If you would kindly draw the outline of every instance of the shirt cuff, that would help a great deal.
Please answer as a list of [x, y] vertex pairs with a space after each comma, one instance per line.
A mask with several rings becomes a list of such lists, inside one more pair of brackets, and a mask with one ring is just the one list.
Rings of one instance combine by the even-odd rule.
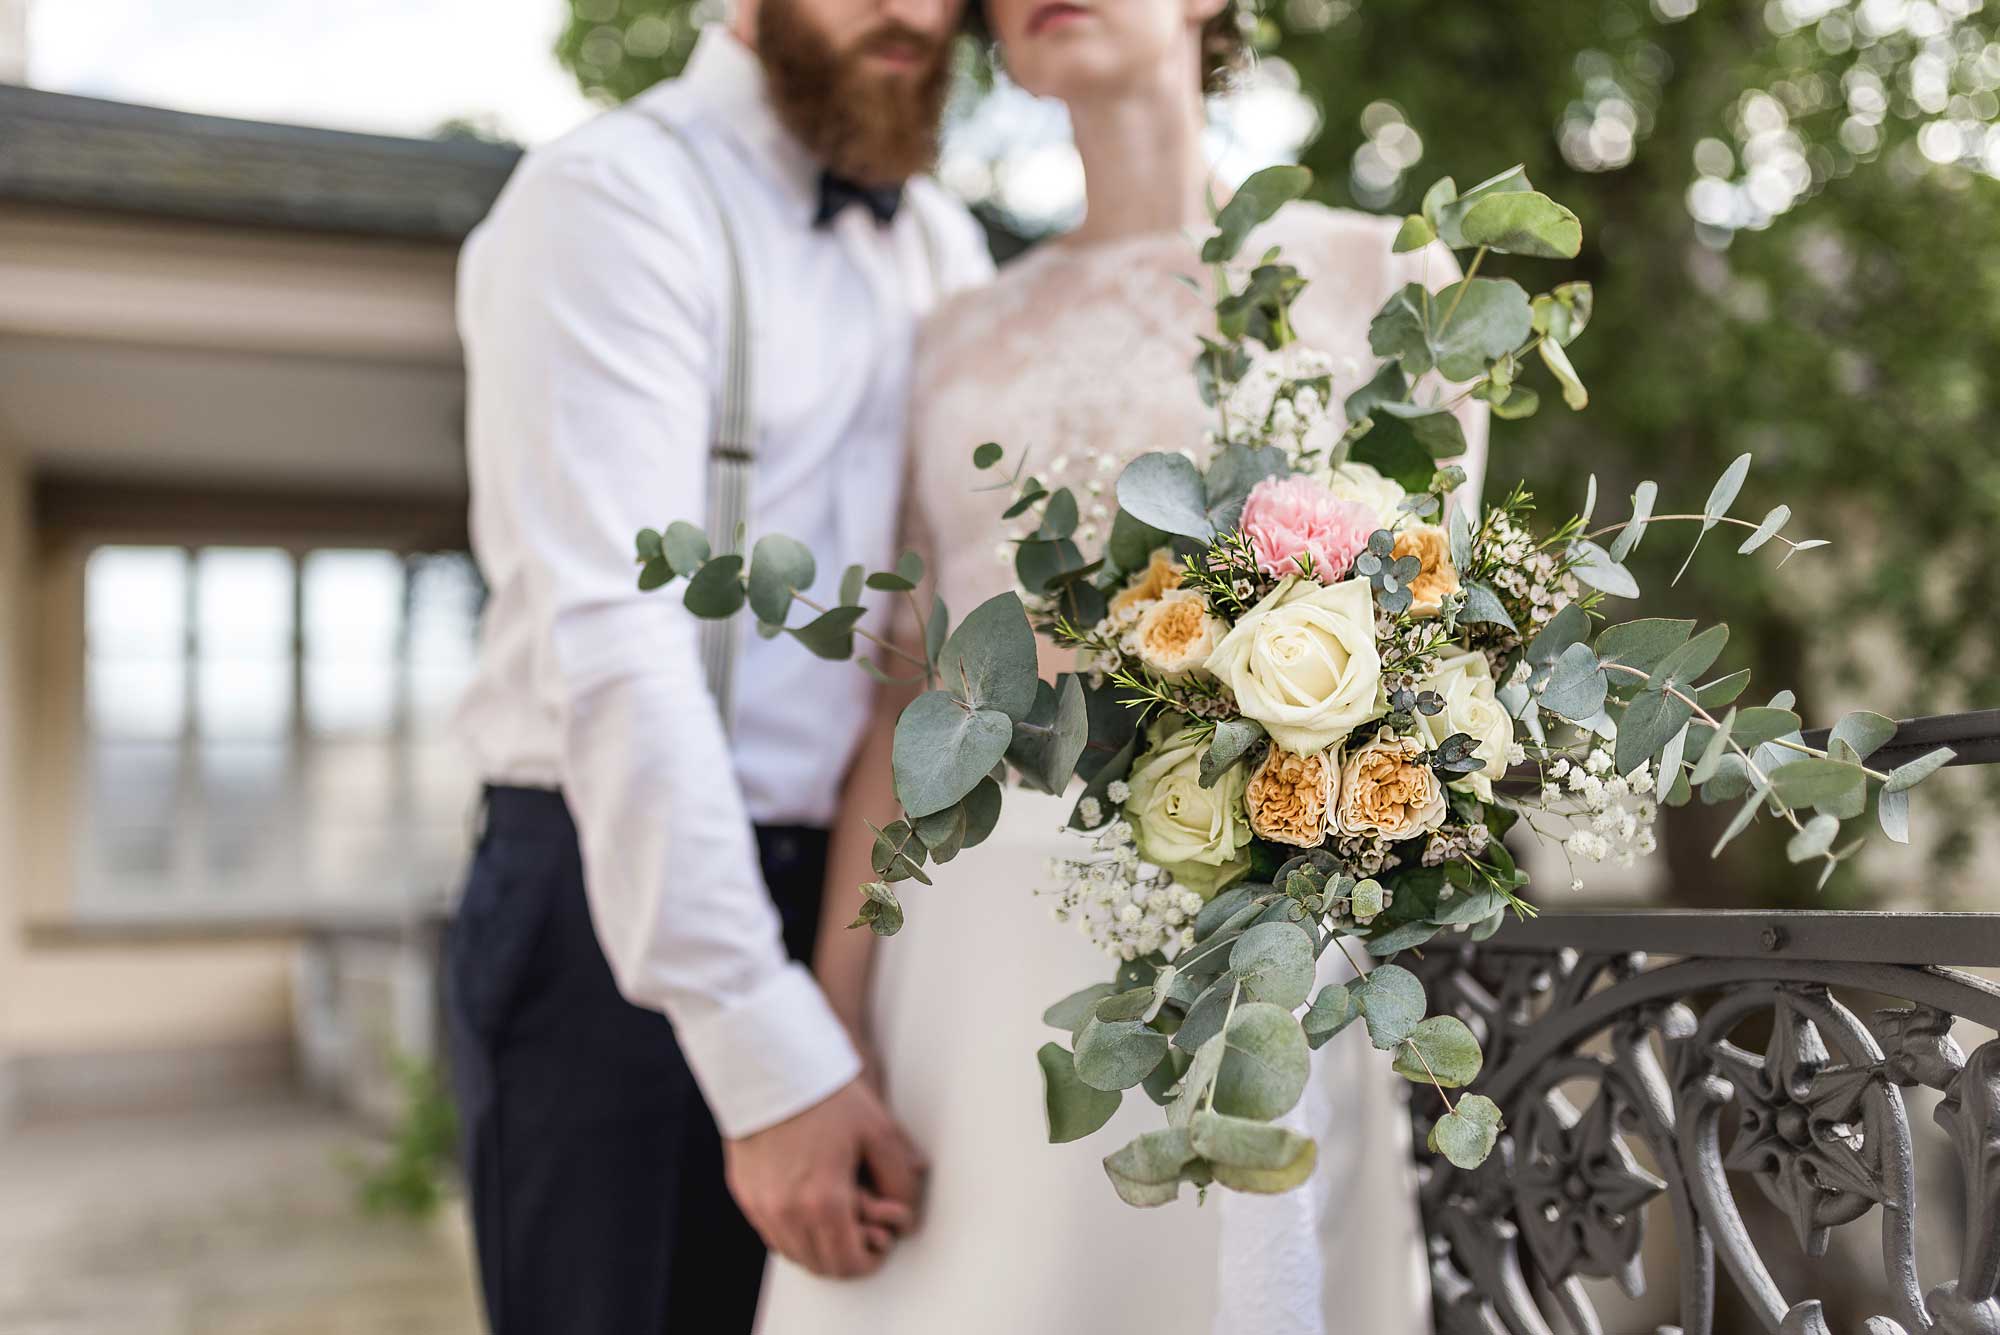
[[773, 1126], [821, 1102], [860, 1074], [862, 1065], [850, 1039], [808, 969], [794, 961], [744, 997], [724, 1009], [676, 1025], [676, 1037], [724, 1138], [741, 1138]]

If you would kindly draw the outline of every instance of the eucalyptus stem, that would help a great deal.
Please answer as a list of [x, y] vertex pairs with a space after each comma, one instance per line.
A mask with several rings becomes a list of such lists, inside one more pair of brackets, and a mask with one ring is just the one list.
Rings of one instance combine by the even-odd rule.
[[[854, 633], [875, 644], [881, 649], [902, 659], [913, 666], [924, 669], [928, 672], [928, 663], [909, 654], [904, 650], [856, 624], [853, 628]], [[791, 598], [823, 616], [831, 609], [795, 590]]]
[[[1237, 978], [1233, 983], [1231, 997], [1219, 1035], [1226, 1046], [1228, 1029], [1241, 993], [1241, 979]], [[1219, 1079], [1219, 1067], [1217, 1073], [1211, 1077], [1205, 1094], [1204, 1107], [1206, 1111], [1212, 1112], [1215, 1092]]]
[[1423, 1067], [1428, 1078], [1444, 1102], [1448, 1113], [1455, 1114], [1456, 1108], [1444, 1086], [1438, 1080], [1419, 1046], [1409, 1039], [1405, 1039], [1402, 1044], [1417, 1056], [1419, 1062]]
[[1452, 319], [1463, 300], [1489, 249], [1486, 245], [1480, 245], [1476, 251], [1472, 260], [1458, 286], [1458, 290], [1452, 302], [1431, 334], [1433, 338], [1440, 336]]
[[[1761, 524], [1733, 516], [1714, 516], [1699, 514], [1673, 514], [1669, 515], [1649, 515], [1642, 523], [1642, 527], [1658, 522], [1685, 521], [1720, 522], [1754, 530], [1760, 528]], [[1593, 540], [1631, 527], [1634, 521], [1629, 519], [1593, 531], [1583, 535], [1584, 540]], [[1803, 544], [1775, 532], [1770, 538], [1785, 543], [1788, 547], [1797, 548]]]

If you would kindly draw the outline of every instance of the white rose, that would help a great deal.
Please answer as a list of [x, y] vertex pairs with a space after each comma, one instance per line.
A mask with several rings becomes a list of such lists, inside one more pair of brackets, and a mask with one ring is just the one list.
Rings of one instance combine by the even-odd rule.
[[1495, 685], [1486, 656], [1478, 652], [1465, 651], [1441, 659], [1432, 674], [1419, 687], [1437, 692], [1444, 700], [1444, 709], [1436, 715], [1417, 714], [1417, 727], [1433, 749], [1453, 733], [1467, 733], [1476, 743], [1475, 754], [1486, 763], [1484, 768], [1456, 779], [1451, 786], [1472, 793], [1482, 801], [1492, 800], [1492, 781], [1504, 774], [1514, 742], [1514, 724], [1496, 698]]
[[1243, 714], [1261, 724], [1278, 744], [1299, 755], [1320, 751], [1343, 740], [1356, 726], [1380, 715], [1381, 662], [1376, 643], [1371, 587], [1366, 579], [1350, 579], [1327, 587], [1291, 576], [1237, 622], [1207, 661], [1206, 668], [1230, 687]]
[[1130, 795], [1123, 809], [1142, 857], [1174, 875], [1181, 884], [1207, 898], [1247, 869], [1251, 833], [1241, 807], [1248, 777], [1243, 766], [1235, 766], [1209, 788], [1200, 784], [1200, 761], [1210, 742], [1210, 734], [1189, 726], [1171, 732], [1157, 724], [1148, 734], [1149, 748], [1135, 764], [1127, 779]]
[[1335, 827], [1345, 835], [1376, 834], [1393, 842], [1408, 839], [1441, 825], [1447, 813], [1447, 798], [1436, 774], [1421, 760], [1426, 748], [1418, 738], [1395, 733], [1385, 728], [1373, 739], [1351, 750], [1342, 766], [1335, 816]]
[[1380, 527], [1393, 531], [1414, 517], [1399, 507], [1408, 494], [1396, 480], [1385, 477], [1371, 465], [1351, 461], [1329, 471], [1323, 471], [1321, 479], [1336, 499], [1367, 505]]
[[1170, 679], [1180, 679], [1202, 666], [1228, 629], [1224, 623], [1210, 613], [1203, 597], [1197, 591], [1177, 588], [1167, 591], [1146, 607], [1124, 641], [1124, 647], [1152, 669]]

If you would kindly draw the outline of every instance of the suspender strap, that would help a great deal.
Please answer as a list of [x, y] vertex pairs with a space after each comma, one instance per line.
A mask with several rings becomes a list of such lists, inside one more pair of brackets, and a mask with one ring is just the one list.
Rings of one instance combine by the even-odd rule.
[[[713, 551], [732, 551], [740, 542], [748, 519], [755, 441], [749, 311], [739, 247], [721, 191], [708, 168], [683, 131], [656, 111], [650, 117], [680, 145], [694, 169], [694, 177], [716, 215], [724, 246], [730, 291], [727, 320], [725, 369], [708, 456], [707, 479], [707, 533]], [[705, 620], [701, 628], [702, 658], [708, 685], [727, 730], [733, 720], [733, 683], [739, 628], [733, 619]]]

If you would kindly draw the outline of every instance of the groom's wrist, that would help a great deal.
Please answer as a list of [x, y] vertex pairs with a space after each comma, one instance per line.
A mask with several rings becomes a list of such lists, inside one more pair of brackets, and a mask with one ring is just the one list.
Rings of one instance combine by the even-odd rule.
[[847, 1027], [803, 965], [790, 964], [730, 1007], [676, 1023], [676, 1036], [723, 1136], [737, 1140], [782, 1122], [825, 1100], [859, 1075], [863, 1066]]

